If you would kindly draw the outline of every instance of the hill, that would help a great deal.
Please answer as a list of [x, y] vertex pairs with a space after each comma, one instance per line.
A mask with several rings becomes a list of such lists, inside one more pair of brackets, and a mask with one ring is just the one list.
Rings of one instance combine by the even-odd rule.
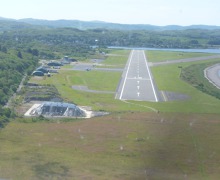
[[184, 26], [174, 25], [162, 26], [158, 26], [146, 24], [122, 24], [114, 23], [99, 21], [89, 21], [71, 20], [67, 20], [63, 19], [59, 20], [52, 20], [36, 19], [28, 18], [16, 20], [15, 19], [11, 19], [0, 17], [0, 31], [5, 30], [7, 30], [15, 28], [20, 28], [18, 29], [25, 28], [41, 27], [48, 28], [62, 28], [66, 27], [75, 28], [83, 30], [92, 29], [102, 29], [123, 30], [146, 30], [155, 31], [176, 30], [198, 29], [212, 30], [219, 29], [220, 29], [220, 26], [198, 25]]
[[33, 19], [29, 18], [27, 19], [23, 19], [17, 20], [20, 22], [24, 22], [33, 25], [38, 25], [56, 28], [65, 27], [69, 27], [86, 30], [87, 29], [94, 29], [101, 28], [108, 29], [127, 30], [151, 30], [155, 31], [172, 30], [177, 30], [196, 29], [210, 29], [208, 30], [220, 29], [220, 27], [218, 26], [199, 25], [185, 26], [172, 25], [164, 26], [158, 26], [146, 24], [123, 24], [113, 23], [98, 21], [89, 21], [69, 20], [45, 20]]
[[0, 32], [3, 31], [5, 31], [17, 29], [27, 29], [33, 27], [33, 25], [26, 23], [20, 22], [9, 20], [7, 20], [0, 18]]

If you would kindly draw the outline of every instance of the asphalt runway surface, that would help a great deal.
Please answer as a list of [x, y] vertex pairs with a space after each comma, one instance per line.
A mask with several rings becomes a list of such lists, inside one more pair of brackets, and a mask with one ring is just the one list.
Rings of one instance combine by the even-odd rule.
[[158, 93], [156, 89], [154, 84], [152, 75], [151, 74], [145, 54], [144, 50], [132, 50], [131, 52], [122, 76], [118, 89], [117, 93], [115, 97], [116, 99], [125, 100], [130, 100], [147, 101], [158, 102]]

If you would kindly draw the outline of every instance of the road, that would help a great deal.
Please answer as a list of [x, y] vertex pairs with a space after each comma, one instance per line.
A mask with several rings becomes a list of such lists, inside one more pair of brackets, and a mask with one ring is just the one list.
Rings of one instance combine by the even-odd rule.
[[4, 107], [9, 108], [12, 104], [13, 100], [15, 100], [17, 93], [19, 93], [21, 90], [23, 86], [25, 80], [27, 76], [26, 74], [25, 74], [22, 79], [22, 81], [21, 81], [19, 86], [16, 92], [16, 93], [13, 94], [9, 99], [7, 103]]
[[129, 58], [123, 73], [122, 76], [118, 89], [115, 99], [125, 100], [132, 100], [147, 101], [158, 102], [158, 94], [154, 84], [152, 75], [151, 74], [145, 54], [146, 53], [142, 50], [132, 50], [129, 56]]
[[220, 64], [216, 64], [212, 66], [205, 69], [204, 72], [205, 76], [209, 81], [211, 83], [219, 89], [220, 89], [220, 78], [219, 74], [220, 70]]
[[165, 61], [161, 62], [157, 62], [151, 63], [153, 62], [149, 63], [149, 66], [158, 66], [172, 64], [181, 63], [190, 62], [203, 61], [212, 59], [216, 59], [220, 58], [220, 55], [214, 55], [210, 56], [200, 57], [188, 58], [184, 59], [170, 60]]

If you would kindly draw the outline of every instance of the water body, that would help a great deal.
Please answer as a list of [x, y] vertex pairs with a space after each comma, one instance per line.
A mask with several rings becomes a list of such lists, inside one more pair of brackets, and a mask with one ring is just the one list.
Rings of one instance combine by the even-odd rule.
[[136, 47], [124, 47], [114, 46], [110, 46], [107, 48], [114, 49], [125, 49], [132, 50], [130, 49], [139, 50], [147, 50], [162, 51], [168, 51], [183, 52], [191, 52], [206, 53], [213, 53], [220, 54], [220, 49], [176, 49], [160, 48], [152, 48]]

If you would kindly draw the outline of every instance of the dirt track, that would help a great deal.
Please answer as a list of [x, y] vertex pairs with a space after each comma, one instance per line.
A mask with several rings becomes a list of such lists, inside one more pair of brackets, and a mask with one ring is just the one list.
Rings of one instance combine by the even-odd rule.
[[95, 93], [109, 94], [113, 94], [116, 92], [110, 91], [104, 91], [92, 90], [87, 87], [88, 86], [84, 86], [76, 85], [78, 86], [74, 85], [76, 86], [72, 86], [73, 89], [86, 92]]

